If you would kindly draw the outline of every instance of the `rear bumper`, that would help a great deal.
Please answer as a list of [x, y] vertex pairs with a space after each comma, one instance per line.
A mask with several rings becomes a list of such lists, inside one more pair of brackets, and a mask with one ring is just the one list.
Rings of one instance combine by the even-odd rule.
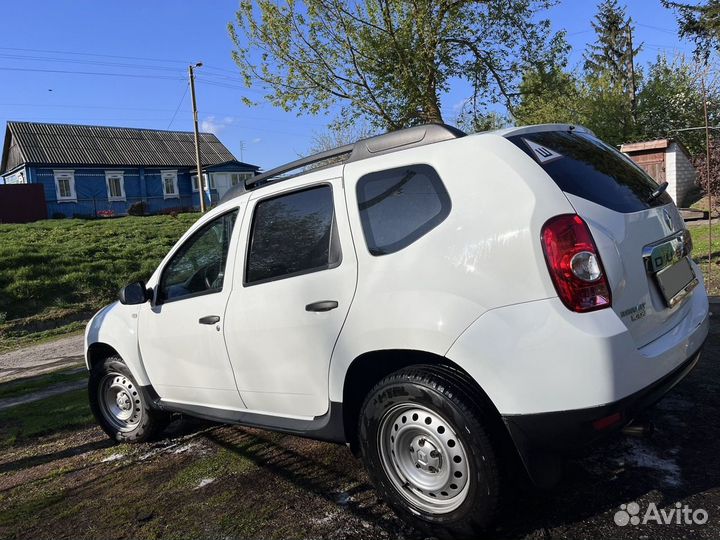
[[654, 404], [691, 372], [699, 360], [702, 350], [702, 346], [673, 371], [646, 387], [617, 401], [600, 406], [581, 409], [534, 414], [512, 415], [503, 415], [503, 420], [531, 477], [536, 484], [545, 485], [552, 483], [554, 460], [548, 458], [591, 443], [621, 428], [631, 422], [640, 411]]

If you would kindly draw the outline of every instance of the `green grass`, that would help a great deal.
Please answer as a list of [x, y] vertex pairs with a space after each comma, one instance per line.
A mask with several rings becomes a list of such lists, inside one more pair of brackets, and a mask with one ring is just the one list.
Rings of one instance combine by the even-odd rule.
[[56, 384], [83, 380], [87, 379], [88, 375], [85, 369], [72, 368], [72, 369], [58, 371], [51, 373], [8, 382], [4, 383], [0, 383], [0, 399], [15, 397], [27, 394], [36, 391], [41, 390]]
[[34, 340], [76, 330], [96, 310], [115, 299], [120, 288], [130, 282], [148, 278], [162, 258], [177, 240], [198, 218], [199, 213], [171, 216], [128, 217], [104, 220], [48, 220], [27, 224], [0, 224], [0, 352]]
[[84, 388], [30, 403], [16, 406], [0, 411], [0, 448], [11, 446], [17, 443], [36, 437], [91, 424], [95, 421], [89, 408], [87, 392]]
[[201, 458], [179, 471], [175, 477], [166, 485], [167, 489], [188, 489], [197, 487], [202, 480], [208, 478], [217, 479], [226, 477], [235, 474], [242, 474], [255, 468], [255, 464], [250, 460], [226, 449], [221, 449], [216, 454], [206, 457]]
[[712, 255], [711, 259], [712, 263], [708, 290], [711, 295], [720, 295], [720, 224], [713, 224], [711, 233], [712, 239], [712, 249], [710, 249], [709, 233], [707, 225], [696, 225], [689, 228], [693, 241], [693, 258], [700, 266], [703, 272], [707, 287], [708, 283], [708, 257], [709, 251]]

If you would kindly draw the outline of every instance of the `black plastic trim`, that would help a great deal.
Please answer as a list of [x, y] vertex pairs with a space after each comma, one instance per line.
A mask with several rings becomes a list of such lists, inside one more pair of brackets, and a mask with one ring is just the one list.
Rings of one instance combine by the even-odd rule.
[[[673, 371], [641, 390], [617, 401], [596, 407], [555, 412], [520, 415], [503, 415], [503, 420], [530, 476], [534, 483], [540, 486], [552, 485], [555, 479], [549, 474], [548, 463], [552, 462], [555, 455], [560, 455], [589, 444], [619, 430], [633, 420], [639, 412], [653, 405], [690, 373], [699, 360], [704, 343], [685, 361]], [[594, 421], [607, 417], [616, 413], [622, 413], [622, 418], [617, 424], [605, 430], [599, 431], [592, 426]]]
[[309, 420], [303, 420], [291, 419], [242, 411], [236, 411], [203, 406], [173, 403], [164, 401], [160, 399], [158, 403], [163, 410], [184, 413], [192, 416], [223, 423], [229, 423], [261, 428], [324, 441], [339, 443], [347, 443], [345, 434], [342, 403], [330, 401], [327, 413]]

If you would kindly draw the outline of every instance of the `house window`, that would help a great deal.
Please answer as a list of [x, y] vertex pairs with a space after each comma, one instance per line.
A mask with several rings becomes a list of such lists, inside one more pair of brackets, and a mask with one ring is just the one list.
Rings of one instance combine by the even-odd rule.
[[77, 200], [75, 185], [74, 171], [70, 170], [55, 170], [54, 175], [56, 190], [56, 195], [58, 202], [67, 201], [71, 201], [76, 202]]
[[[196, 193], [199, 189], [198, 184], [198, 179], [197, 175], [192, 175], [191, 179], [192, 181], [192, 191]], [[203, 173], [203, 178], [205, 186], [206, 191], [209, 191], [208, 177], [207, 173]]]
[[124, 184], [124, 173], [121, 171], [106, 171], [106, 180], [108, 196], [108, 201], [125, 201], [126, 199]]
[[161, 177], [163, 188], [163, 194], [165, 199], [172, 198], [179, 198], [178, 179], [176, 170], [168, 170], [164, 171], [161, 171]]
[[235, 186], [239, 184], [243, 184], [248, 179], [253, 177], [255, 175], [251, 172], [242, 172], [238, 173], [231, 173], [231, 186]]

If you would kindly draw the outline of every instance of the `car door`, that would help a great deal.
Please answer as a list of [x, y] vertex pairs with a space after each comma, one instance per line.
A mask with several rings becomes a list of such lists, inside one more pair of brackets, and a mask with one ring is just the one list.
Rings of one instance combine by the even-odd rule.
[[246, 246], [244, 268], [235, 272], [235, 286], [227, 307], [225, 337], [241, 396], [249, 410], [288, 417], [309, 418], [324, 414], [328, 408], [328, 375], [331, 355], [352, 301], [356, 283], [357, 263], [348, 223], [341, 179], [337, 178], [300, 186], [287, 181], [251, 198], [243, 225], [243, 242]]
[[238, 234], [233, 234], [239, 210], [235, 208], [210, 221], [201, 227], [178, 248], [163, 267], [155, 289], [155, 302], [142, 305], [139, 314], [138, 337], [141, 355], [152, 384], [163, 401], [234, 409], [245, 408], [238, 393], [224, 341], [224, 310], [233, 285], [232, 275]]

